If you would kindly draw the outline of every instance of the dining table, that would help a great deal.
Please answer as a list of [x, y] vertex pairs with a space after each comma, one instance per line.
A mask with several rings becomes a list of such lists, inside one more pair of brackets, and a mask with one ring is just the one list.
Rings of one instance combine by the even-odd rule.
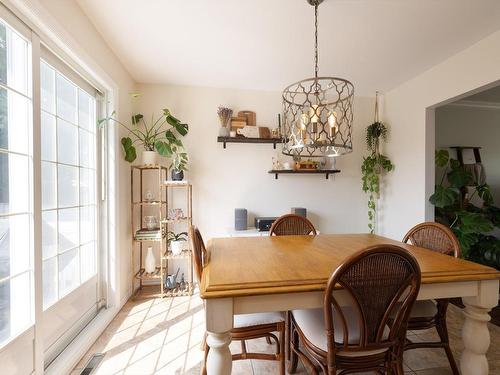
[[[498, 304], [500, 272], [493, 268], [373, 234], [323, 234], [315, 236], [302, 235], [255, 237], [213, 238], [208, 242], [207, 255], [200, 285], [200, 296], [204, 299], [207, 336], [207, 343], [210, 348], [207, 360], [207, 375], [226, 375], [231, 373], [232, 360], [229, 348], [234, 315], [242, 314], [323, 307], [323, 298], [327, 282], [333, 271], [351, 255], [374, 245], [387, 244], [397, 245], [407, 250], [416, 258], [421, 270], [421, 285], [417, 300], [461, 297], [464, 305], [463, 313], [465, 317], [462, 329], [463, 349], [460, 360], [461, 375], [485, 375], [489, 373], [486, 355], [490, 344], [490, 337], [488, 327], [489, 311]], [[348, 303], [343, 290], [339, 289], [334, 292], [341, 305]]]

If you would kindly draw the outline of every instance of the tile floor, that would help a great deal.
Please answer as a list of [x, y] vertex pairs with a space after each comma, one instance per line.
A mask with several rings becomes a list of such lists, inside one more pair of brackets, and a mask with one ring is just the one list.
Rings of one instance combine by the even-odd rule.
[[[153, 374], [158, 375], [199, 374], [203, 358], [201, 344], [204, 334], [204, 325], [203, 304], [199, 297], [195, 295], [191, 297], [180, 297], [168, 299], [155, 299], [130, 301], [126, 304], [70, 375], [79, 375], [92, 354], [96, 353], [105, 353], [104, 359], [92, 375], [140, 375]], [[405, 374], [422, 375], [440, 375], [451, 374], [444, 352], [439, 349], [430, 350], [418, 349], [405, 353]], [[277, 362], [253, 360], [233, 361], [233, 374], [259, 375], [264, 374], [278, 374]], [[459, 307], [450, 305], [448, 322], [452, 349], [458, 362], [462, 348], [460, 338], [460, 329], [463, 319]], [[500, 374], [500, 328], [491, 324], [490, 329], [492, 345], [488, 356], [491, 374]], [[248, 342], [248, 349], [267, 351], [274, 349], [262, 339]], [[409, 332], [410, 339], [415, 341], [438, 337], [432, 331]], [[301, 375], [307, 374], [300, 364], [296, 374]], [[239, 350], [239, 343], [232, 343], [231, 350]]]

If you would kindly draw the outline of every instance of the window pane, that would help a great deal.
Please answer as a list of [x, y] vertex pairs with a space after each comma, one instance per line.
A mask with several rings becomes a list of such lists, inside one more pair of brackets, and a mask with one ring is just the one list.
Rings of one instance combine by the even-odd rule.
[[95, 110], [94, 108], [95, 104], [95, 100], [88, 94], [84, 90], [79, 90], [79, 126], [83, 128], [92, 132], [95, 132], [96, 123], [95, 116]]
[[78, 164], [78, 128], [75, 126], [65, 121], [59, 120], [58, 119], [57, 124], [58, 162], [67, 164], [76, 165]]
[[31, 104], [30, 100], [14, 92], [0, 88], [0, 147], [12, 151], [27, 154], [29, 145], [29, 138], [28, 127], [30, 124], [30, 116]]
[[28, 71], [28, 50], [29, 46], [27, 41], [4, 24], [0, 22], [0, 81], [1, 83], [22, 93], [27, 96], [30, 85]]
[[58, 238], [58, 244], [59, 252], [61, 252], [77, 246], [79, 245], [79, 208], [73, 208], [71, 209], [63, 209], [58, 211], [58, 229], [59, 233]]
[[85, 168], [80, 168], [80, 205], [87, 205], [96, 203], [95, 189], [95, 176], [96, 174], [94, 170], [90, 170]]
[[42, 160], [56, 162], [56, 121], [54, 116], [42, 111], [41, 114], [41, 156]]
[[96, 261], [95, 252], [96, 246], [95, 242], [91, 242], [91, 243], [81, 246], [80, 251], [81, 255], [81, 279], [82, 283], [89, 279], [91, 277], [96, 274]]
[[59, 285], [59, 299], [71, 291], [75, 289], [80, 283], [80, 276], [79, 255], [78, 248], [77, 248], [58, 255], [59, 265], [59, 279], [58, 277]]
[[57, 210], [53, 210], [49, 211], [42, 212], [42, 258], [45, 259], [55, 256], [57, 253]]
[[77, 87], [68, 80], [58, 73], [56, 75], [56, 114], [63, 119], [68, 121], [74, 124], [77, 124]]
[[30, 325], [31, 321], [31, 296], [30, 292], [31, 288], [31, 272], [26, 272], [18, 276], [0, 283], [0, 344], [11, 337], [20, 333]]
[[56, 208], [57, 186], [56, 181], [56, 164], [47, 162], [41, 162], [42, 186], [42, 209], [49, 209]]
[[95, 206], [86, 206], [80, 208], [80, 243], [84, 244], [90, 241], [95, 240], [95, 223], [96, 217], [95, 210], [96, 212]]
[[41, 83], [41, 108], [50, 113], [55, 114], [55, 71], [42, 61], [41, 63], [40, 69]]
[[45, 309], [50, 306], [57, 301], [58, 297], [57, 284], [58, 279], [57, 264], [57, 256], [43, 261], [42, 269], [43, 277], [43, 308]]
[[9, 62], [8, 67], [8, 85], [18, 91], [28, 96], [28, 89], [29, 85], [28, 80], [28, 71], [27, 67], [28, 63], [28, 43], [16, 33], [11, 32], [10, 50], [8, 53]]
[[30, 268], [30, 223], [28, 215], [14, 215], [0, 218], [0, 279], [20, 273]]
[[2, 153], [0, 151], [0, 213], [20, 213], [29, 211], [29, 178], [28, 174], [29, 162], [29, 158], [26, 156]]
[[79, 141], [80, 145], [80, 166], [91, 168], [95, 168], [95, 154], [94, 139], [95, 135], [88, 132], [84, 130], [80, 129], [79, 131], [80, 137]]
[[58, 165], [58, 207], [66, 207], [77, 206], [79, 198], [78, 183], [78, 168], [69, 166], [62, 165]]

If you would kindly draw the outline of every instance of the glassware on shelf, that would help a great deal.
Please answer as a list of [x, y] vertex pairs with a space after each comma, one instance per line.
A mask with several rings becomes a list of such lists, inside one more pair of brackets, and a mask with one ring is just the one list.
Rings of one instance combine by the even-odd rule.
[[159, 224], [158, 220], [156, 216], [145, 216], [144, 218], [144, 222], [145, 226], [148, 230], [152, 230], [159, 229]]

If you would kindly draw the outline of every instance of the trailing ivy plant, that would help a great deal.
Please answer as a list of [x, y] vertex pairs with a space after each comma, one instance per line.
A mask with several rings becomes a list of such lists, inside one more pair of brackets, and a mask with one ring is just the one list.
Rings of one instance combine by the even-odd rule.
[[378, 200], [380, 192], [380, 181], [383, 174], [394, 170], [394, 165], [388, 157], [380, 153], [380, 143], [387, 140], [388, 132], [388, 128], [381, 122], [377, 121], [366, 128], [366, 145], [371, 154], [363, 158], [363, 163], [361, 167], [362, 177], [362, 190], [369, 195], [368, 204], [368, 226], [370, 233], [374, 233], [376, 216], [376, 201]]
[[[500, 229], [500, 208], [494, 206], [493, 198], [488, 184], [478, 184], [474, 179], [471, 173], [466, 170], [457, 159], [450, 158], [448, 150], [438, 150], [435, 154], [435, 166], [443, 169], [443, 173], [429, 200], [435, 207], [435, 220], [450, 227], [460, 242], [462, 257], [500, 269], [500, 240], [489, 233], [496, 227]], [[481, 207], [474, 205], [471, 201], [477, 195], [482, 201]]]
[[171, 166], [178, 170], [186, 170], [188, 158], [187, 154], [183, 150], [183, 144], [180, 138], [188, 133], [188, 124], [182, 122], [171, 114], [170, 110], [164, 108], [162, 113], [156, 120], [153, 115], [150, 122], [146, 121], [141, 113], [135, 114], [131, 117], [131, 125], [126, 125], [115, 118], [115, 111], [108, 117], [99, 120], [97, 124], [101, 126], [110, 121], [114, 122], [125, 128], [128, 132], [127, 136], [122, 138], [121, 141], [125, 156], [125, 160], [132, 163], [137, 157], [136, 145], [141, 145], [146, 151], [155, 151], [162, 156], [174, 158]]

